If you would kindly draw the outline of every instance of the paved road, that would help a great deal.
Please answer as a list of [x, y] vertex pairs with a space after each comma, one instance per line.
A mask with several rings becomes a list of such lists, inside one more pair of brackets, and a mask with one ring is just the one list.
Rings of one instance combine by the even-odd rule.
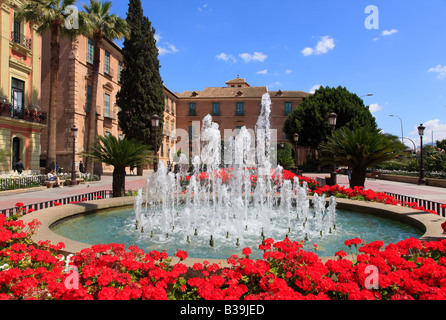
[[[21, 191], [6, 191], [0, 192], [0, 210], [5, 209], [13, 208], [18, 201], [26, 205], [60, 199], [76, 195], [86, 194], [92, 192], [106, 190], [112, 190], [112, 176], [103, 176], [101, 181], [82, 184], [77, 186], [70, 187], [56, 188], [48, 189], [44, 187], [35, 188]], [[148, 178], [151, 173], [147, 172], [142, 176], [132, 176], [130, 175], [126, 177], [126, 190], [137, 190], [142, 187], [145, 186]]]
[[[27, 205], [47, 201], [56, 200], [74, 195], [84, 194], [96, 191], [112, 189], [112, 177], [108, 176], [103, 176], [101, 182], [87, 183], [79, 186], [49, 189], [43, 188], [37, 188], [25, 191], [5, 192], [0, 192], [0, 209], [6, 209], [13, 208], [17, 202], [21, 202]], [[389, 192], [437, 202], [442, 203], [446, 203], [446, 188], [442, 188], [426, 186], [420, 186], [411, 184], [381, 180], [377, 180], [367, 179], [365, 188], [380, 192]], [[152, 172], [146, 172], [143, 177], [137, 176], [126, 176], [126, 190], [136, 190], [145, 186], [147, 179]], [[348, 186], [348, 178], [344, 175], [338, 175], [338, 184], [342, 186]], [[303, 174], [309, 178], [321, 177], [325, 177], [327, 174]]]

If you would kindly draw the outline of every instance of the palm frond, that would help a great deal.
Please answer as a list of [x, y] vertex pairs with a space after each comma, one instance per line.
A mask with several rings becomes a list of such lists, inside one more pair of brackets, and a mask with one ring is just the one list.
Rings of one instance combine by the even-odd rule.
[[79, 155], [92, 158], [96, 162], [101, 162], [116, 167], [128, 167], [132, 165], [150, 164], [151, 152], [148, 146], [143, 145], [141, 142], [134, 139], [122, 138], [124, 139], [118, 139], [112, 135], [107, 136], [99, 136], [95, 144], [92, 148], [90, 152], [83, 152]]

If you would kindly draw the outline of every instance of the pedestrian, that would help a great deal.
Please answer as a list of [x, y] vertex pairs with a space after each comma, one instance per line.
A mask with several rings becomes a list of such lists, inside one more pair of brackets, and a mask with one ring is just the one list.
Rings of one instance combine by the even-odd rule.
[[60, 178], [58, 177], [57, 176], [54, 172], [54, 170], [51, 170], [48, 174], [48, 180], [51, 182], [55, 182], [56, 185], [54, 186], [57, 186], [61, 188], [62, 188], [62, 185], [60, 183]]
[[56, 174], [59, 174], [60, 172], [60, 167], [58, 163], [56, 163]]
[[24, 165], [21, 160], [20, 158], [18, 162], [17, 162], [15, 166], [16, 170], [20, 176], [22, 173], [25, 169]]
[[79, 167], [79, 169], [80, 173], [84, 173], [84, 165], [82, 160], [80, 160]]

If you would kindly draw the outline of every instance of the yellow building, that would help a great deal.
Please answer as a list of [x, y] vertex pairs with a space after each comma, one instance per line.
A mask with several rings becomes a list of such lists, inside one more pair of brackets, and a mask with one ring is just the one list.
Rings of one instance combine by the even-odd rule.
[[0, 1], [1, 6], [0, 15], [0, 137], [0, 148], [10, 154], [6, 162], [0, 165], [0, 173], [9, 173], [13, 171], [16, 163], [21, 158], [26, 172], [40, 173], [40, 138], [42, 129], [46, 127], [46, 114], [40, 110], [39, 105], [40, 98], [41, 44], [41, 38], [32, 24], [16, 19], [15, 13], [17, 8], [21, 6], [24, 2], [15, 0], [5, 1]]

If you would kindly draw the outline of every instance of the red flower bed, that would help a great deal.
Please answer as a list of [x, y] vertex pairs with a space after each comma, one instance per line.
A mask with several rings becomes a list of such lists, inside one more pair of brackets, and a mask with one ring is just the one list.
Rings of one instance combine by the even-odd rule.
[[[397, 200], [393, 197], [381, 192], [376, 192], [372, 190], [368, 189], [364, 189], [363, 187], [347, 188], [339, 185], [331, 186], [326, 185], [326, 186], [319, 188], [314, 189], [314, 193], [316, 193], [320, 195], [324, 194], [328, 196], [332, 195], [337, 197], [353, 199], [354, 200], [361, 200], [377, 202], [392, 205], [397, 205], [404, 206], [418, 210], [435, 214], [439, 214], [433, 210], [429, 210], [422, 206], [420, 206], [415, 202], [404, 202]], [[445, 204], [442, 208], [446, 208]]]
[[177, 251], [176, 255], [181, 261], [173, 265], [165, 252], [152, 251], [147, 253], [134, 246], [126, 250], [122, 244], [95, 245], [73, 256], [69, 265], [64, 262], [58, 251], [65, 247], [62, 243], [55, 245], [45, 242], [34, 244], [29, 240], [39, 224], [36, 220], [27, 225], [20, 221], [0, 216], [0, 299], [9, 300], [33, 299], [46, 300], [131, 300], [135, 299], [150, 300], [161, 299], [202, 300], [362, 300], [433, 300], [446, 299], [446, 240], [441, 241], [423, 242], [413, 238], [383, 247], [382, 240], [366, 244], [359, 238], [346, 240], [345, 245], [354, 256], [353, 260], [346, 259], [348, 252], [340, 250], [337, 254], [337, 258], [323, 263], [316, 254], [304, 250], [302, 242], [295, 242], [288, 239], [278, 242], [268, 238], [258, 247], [265, 252], [262, 260], [250, 260], [251, 249], [245, 248], [240, 256], [229, 257], [230, 268], [221, 268], [218, 264], [207, 262], [193, 264], [195, 275], [191, 276], [182, 261], [187, 258], [187, 251]]

